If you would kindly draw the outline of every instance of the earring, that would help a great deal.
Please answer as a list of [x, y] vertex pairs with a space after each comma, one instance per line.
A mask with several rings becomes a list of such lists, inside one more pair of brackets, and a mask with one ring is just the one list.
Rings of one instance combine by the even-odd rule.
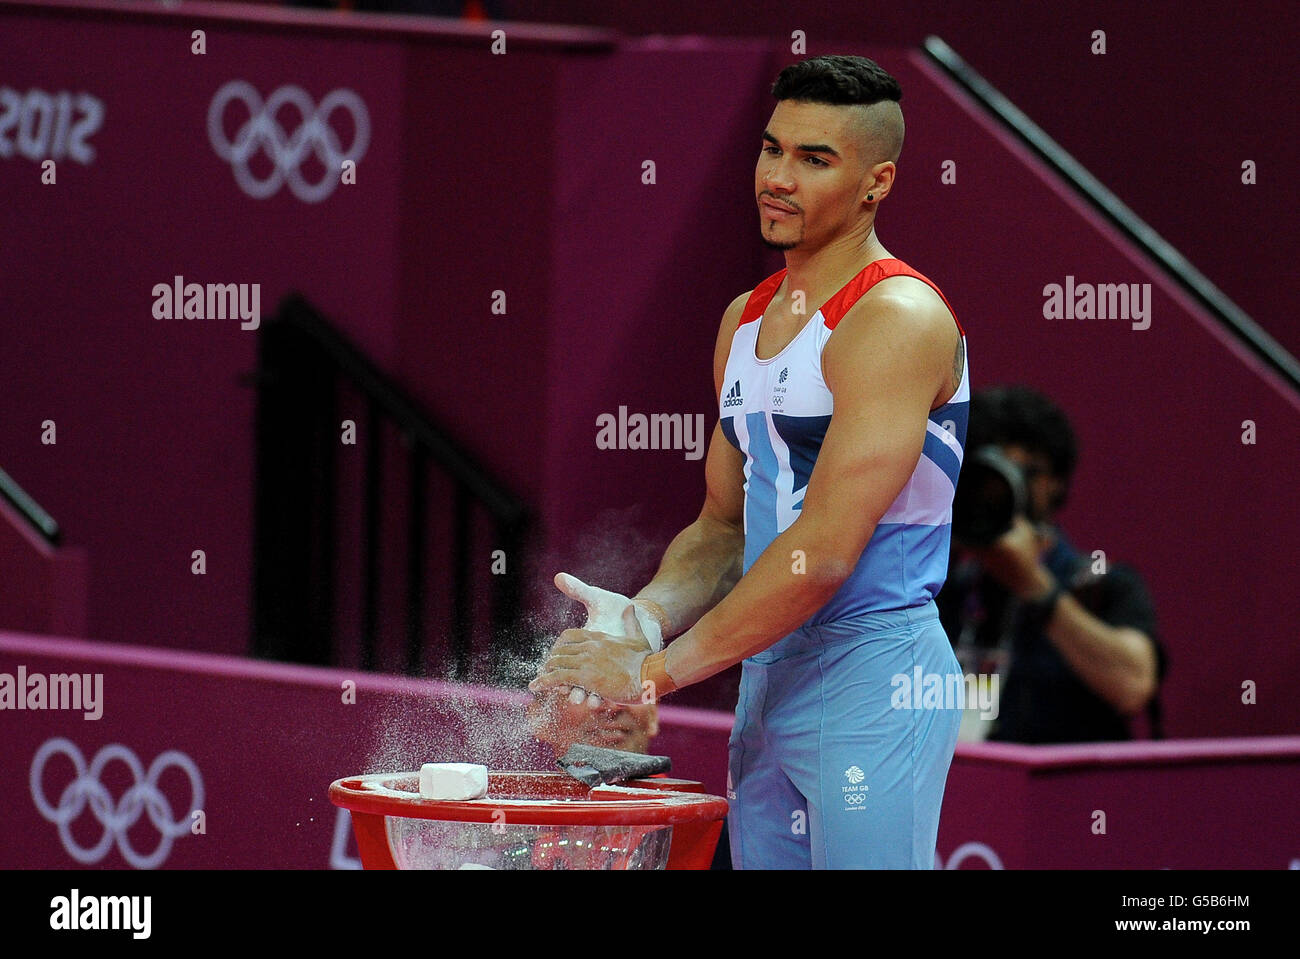
[[873, 194], [869, 193], [866, 198], [868, 202], [872, 202], [874, 199]]

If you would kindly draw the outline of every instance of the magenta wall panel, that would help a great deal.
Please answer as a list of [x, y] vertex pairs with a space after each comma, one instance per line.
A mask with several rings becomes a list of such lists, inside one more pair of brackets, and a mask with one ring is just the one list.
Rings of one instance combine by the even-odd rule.
[[[414, 770], [423, 762], [483, 762], [495, 770], [549, 768], [554, 754], [531, 738], [524, 712], [528, 694], [332, 669], [254, 662], [239, 658], [8, 633], [0, 635], [0, 684], [58, 673], [92, 677], [96, 719], [82, 710], [45, 708], [1, 711], [0, 781], [10, 785], [0, 840], [0, 868], [334, 868], [353, 866], [356, 855], [346, 821], [325, 796], [329, 782], [348, 775]], [[1300, 833], [1294, 813], [1294, 784], [1300, 769], [1300, 737], [1260, 737], [1247, 739], [1067, 746], [961, 745], [949, 775], [939, 835], [937, 867], [970, 868], [1285, 868], [1300, 855]], [[665, 705], [653, 751], [673, 757], [673, 776], [701, 781], [714, 795], [724, 795], [730, 714]]]
[[[493, 56], [486, 27], [221, 7], [200, 14], [121, 4], [90, 6], [0, 3], [0, 194], [0, 231], [7, 249], [0, 303], [6, 402], [0, 418], [0, 464], [64, 525], [67, 544], [88, 551], [87, 633], [107, 641], [239, 655], [248, 648], [251, 587], [253, 366], [257, 333], [232, 320], [154, 319], [152, 288], [179, 275], [198, 282], [259, 283], [264, 315], [291, 289], [301, 290], [537, 513], [535, 553], [519, 560], [539, 621], [568, 613], [548, 580], [561, 567], [612, 587], [637, 588], [674, 532], [695, 516], [703, 491], [702, 463], [679, 450], [599, 450], [596, 417], [621, 409], [715, 418], [709, 356], [725, 304], [781, 265], [756, 242], [751, 177], [772, 76], [788, 56], [788, 27], [757, 40], [645, 37], [511, 25], [508, 54]], [[902, 44], [866, 48], [903, 81], [909, 128], [897, 188], [879, 219], [885, 245], [941, 284], [968, 330], [973, 386], [1023, 380], [1056, 396], [1077, 425], [1083, 457], [1064, 525], [1080, 548], [1134, 564], [1149, 582], [1172, 663], [1165, 698], [1169, 736], [1239, 736], [1293, 733], [1300, 715], [1287, 692], [1300, 678], [1292, 541], [1298, 522], [1289, 482], [1300, 466], [1300, 399], [1240, 350], [1129, 246]], [[264, 97], [298, 86], [312, 102], [363, 103], [368, 138], [356, 181], [308, 203], [287, 183], [264, 199], [249, 195], [213, 145], [208, 116], [217, 95], [239, 80]], [[1043, 287], [1071, 276], [1082, 282], [1151, 284], [1151, 327], [1137, 331], [1125, 320], [1044, 320]], [[728, 708], [726, 680], [684, 701]], [[221, 115], [220, 134], [234, 137], [244, 109], [233, 101]], [[58, 184], [42, 186], [40, 158], [58, 152]], [[190, 30], [207, 30], [207, 54], [191, 54]], [[190, 573], [192, 550], [206, 550], [207, 575]], [[305, 157], [295, 170], [317, 183], [319, 160]], [[40, 443], [42, 421], [56, 421], [58, 444]], [[248, 175], [270, 177], [269, 159], [253, 156]], [[1256, 444], [1241, 443], [1243, 420], [1257, 423]], [[286, 104], [277, 122], [296, 130], [295, 107]], [[1241, 703], [1245, 681], [1259, 685], [1256, 704]], [[945, 160], [956, 163], [956, 184], [939, 181]], [[490, 310], [496, 290], [506, 294], [505, 315]], [[641, 182], [645, 161], [655, 161], [655, 184]]]
[[[415, 770], [424, 762], [478, 762], [497, 770], [554, 768], [554, 753], [530, 737], [524, 710], [530, 694], [332, 669], [257, 662], [231, 657], [0, 633], [0, 680], [55, 674], [99, 675], [98, 718], [86, 718], [86, 711], [45, 709], [0, 711], [0, 780], [11, 789], [0, 834], [0, 868], [327, 868], [357, 856], [343, 815], [328, 802], [328, 785], [347, 775]], [[725, 789], [725, 747], [730, 715], [665, 705], [655, 749], [673, 757], [673, 776], [702, 782], [716, 796]]]

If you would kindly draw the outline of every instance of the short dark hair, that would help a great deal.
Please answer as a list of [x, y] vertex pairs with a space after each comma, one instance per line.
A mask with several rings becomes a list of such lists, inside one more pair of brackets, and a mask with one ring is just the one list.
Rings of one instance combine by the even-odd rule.
[[1046, 457], [1051, 464], [1053, 474], [1062, 481], [1064, 488], [1053, 504], [1053, 509], [1060, 509], [1065, 503], [1078, 455], [1076, 436], [1064, 412], [1046, 396], [1022, 385], [1009, 385], [993, 387], [974, 392], [971, 397], [966, 449], [972, 451], [986, 445], [1018, 445]]
[[860, 56], [828, 55], [807, 59], [784, 68], [775, 81], [772, 92], [777, 101], [792, 100], [838, 105], [870, 105], [886, 100], [901, 101], [902, 92], [897, 80], [872, 60]]

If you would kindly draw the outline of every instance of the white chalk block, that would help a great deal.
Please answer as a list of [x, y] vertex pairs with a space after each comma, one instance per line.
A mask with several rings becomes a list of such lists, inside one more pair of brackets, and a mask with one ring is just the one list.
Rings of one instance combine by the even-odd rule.
[[433, 800], [460, 801], [481, 798], [488, 793], [488, 771], [485, 765], [462, 763], [427, 763], [422, 765], [419, 776], [419, 790], [422, 798]]

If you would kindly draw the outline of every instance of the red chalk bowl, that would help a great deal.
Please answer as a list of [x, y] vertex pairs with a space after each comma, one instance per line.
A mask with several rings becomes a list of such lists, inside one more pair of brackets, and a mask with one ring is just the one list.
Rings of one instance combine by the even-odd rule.
[[490, 772], [487, 796], [469, 801], [436, 801], [420, 797], [417, 772], [350, 777], [333, 782], [328, 793], [334, 805], [350, 810], [362, 864], [367, 869], [708, 869], [728, 809], [725, 799], [705, 794], [699, 782], [651, 777], [592, 789], [563, 772]]

